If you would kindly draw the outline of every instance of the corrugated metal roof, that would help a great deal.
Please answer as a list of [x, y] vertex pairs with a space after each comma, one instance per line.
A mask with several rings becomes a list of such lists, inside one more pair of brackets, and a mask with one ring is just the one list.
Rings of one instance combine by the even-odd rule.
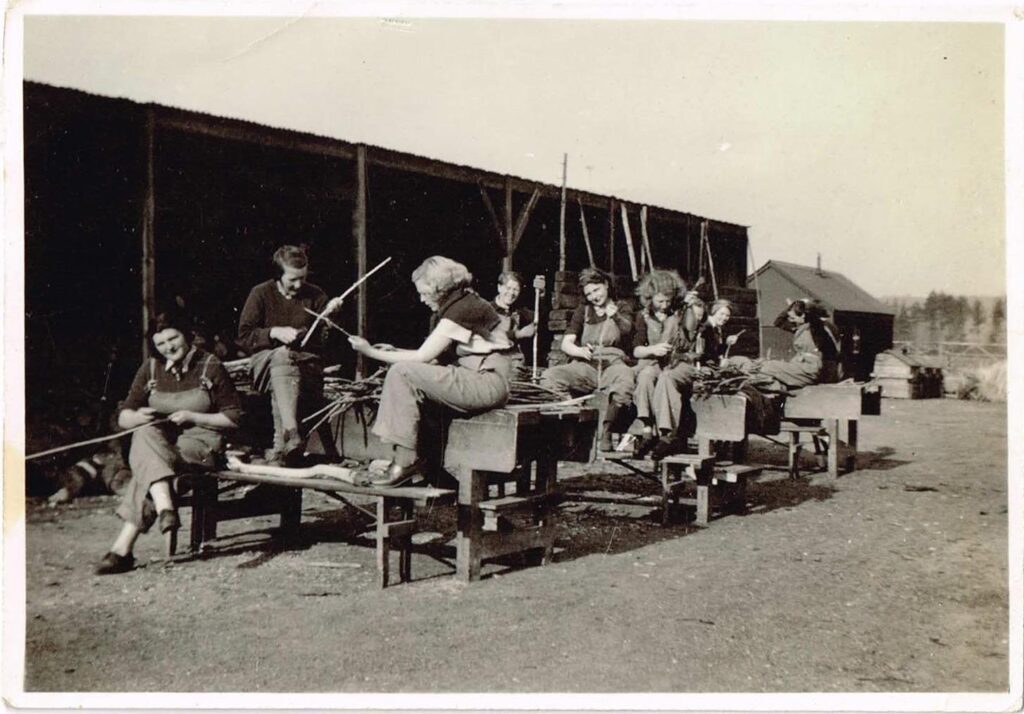
[[886, 306], [840, 273], [776, 260], [770, 260], [753, 275], [759, 275], [770, 269], [775, 270], [800, 289], [804, 293], [800, 297], [814, 298], [826, 304], [831, 311], [841, 311], [895, 315], [896, 309]]

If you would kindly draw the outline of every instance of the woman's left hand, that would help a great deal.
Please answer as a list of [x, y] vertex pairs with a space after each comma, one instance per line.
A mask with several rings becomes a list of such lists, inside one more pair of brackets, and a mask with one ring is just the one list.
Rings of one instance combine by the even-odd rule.
[[177, 425], [184, 425], [195, 422], [195, 413], [189, 410], [179, 410], [169, 415], [168, 418], [171, 422]]
[[734, 334], [729, 336], [725, 339], [725, 343], [730, 346], [735, 345], [739, 338], [739, 334]]

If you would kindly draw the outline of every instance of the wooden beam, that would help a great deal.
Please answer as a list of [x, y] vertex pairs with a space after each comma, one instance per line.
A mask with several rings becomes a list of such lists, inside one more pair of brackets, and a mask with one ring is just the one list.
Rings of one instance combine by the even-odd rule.
[[627, 249], [627, 255], [631, 272], [632, 280], [635, 282], [638, 278], [638, 267], [629, 224], [626, 203], [620, 204], [622, 225]]
[[159, 128], [206, 136], [267, 146], [317, 155], [322, 155], [351, 160], [355, 157], [356, 149], [354, 145], [338, 140], [301, 132], [271, 128], [251, 123], [157, 106], [156, 121]]
[[[526, 205], [521, 209], [512, 237], [512, 243], [510, 247], [510, 254], [514, 253], [525, 232], [526, 226], [538, 199], [540, 194], [539, 189], [535, 188]], [[564, 270], [564, 259], [561, 264]]]
[[504, 231], [493, 204], [486, 188], [481, 181], [477, 181], [477, 185], [486, 208], [491, 219], [497, 235], [504, 247]]
[[141, 248], [142, 258], [141, 274], [142, 286], [142, 315], [143, 355], [147, 356], [151, 353], [147, 337], [155, 309], [155, 257], [154, 253], [155, 237], [155, 181], [154, 176], [155, 132], [156, 128], [154, 107], [148, 106], [145, 112], [144, 142], [145, 146], [145, 171], [146, 181], [144, 189], [142, 227], [142, 244]]
[[[367, 177], [366, 147], [360, 144], [356, 149], [355, 177], [356, 191], [353, 213], [353, 244], [357, 273], [357, 280], [362, 278], [367, 272]], [[368, 335], [368, 308], [367, 289], [357, 291], [357, 329], [360, 336]], [[366, 373], [366, 357], [360, 353], [357, 357], [356, 378], [362, 378]]]

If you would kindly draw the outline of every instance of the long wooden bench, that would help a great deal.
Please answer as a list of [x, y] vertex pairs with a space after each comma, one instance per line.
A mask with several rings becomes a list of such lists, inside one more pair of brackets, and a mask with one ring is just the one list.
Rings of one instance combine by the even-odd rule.
[[[217, 524], [224, 521], [261, 515], [280, 514], [282, 533], [293, 533], [300, 525], [303, 491], [308, 489], [322, 492], [350, 503], [346, 497], [356, 496], [375, 499], [376, 507], [374, 512], [355, 506], [376, 519], [376, 559], [379, 585], [383, 588], [390, 584], [390, 555], [393, 548], [399, 555], [399, 582], [411, 580], [411, 538], [417, 531], [413, 509], [454, 502], [454, 490], [420, 486], [382, 487], [378, 486], [358, 486], [334, 479], [320, 478], [290, 478], [225, 470], [192, 476], [190, 551], [199, 552], [206, 543], [216, 538]], [[237, 498], [225, 501], [221, 496], [241, 484], [254, 484], [272, 488], [259, 499]]]

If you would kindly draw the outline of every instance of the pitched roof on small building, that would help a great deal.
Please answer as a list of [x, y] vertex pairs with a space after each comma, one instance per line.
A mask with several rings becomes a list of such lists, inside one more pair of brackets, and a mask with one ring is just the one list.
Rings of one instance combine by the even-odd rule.
[[748, 279], [748, 287], [753, 285], [756, 278], [769, 269], [773, 270], [795, 286], [800, 297], [814, 298], [822, 302], [833, 312], [838, 311], [895, 315], [896, 310], [882, 303], [840, 273], [776, 260], [769, 260]]

